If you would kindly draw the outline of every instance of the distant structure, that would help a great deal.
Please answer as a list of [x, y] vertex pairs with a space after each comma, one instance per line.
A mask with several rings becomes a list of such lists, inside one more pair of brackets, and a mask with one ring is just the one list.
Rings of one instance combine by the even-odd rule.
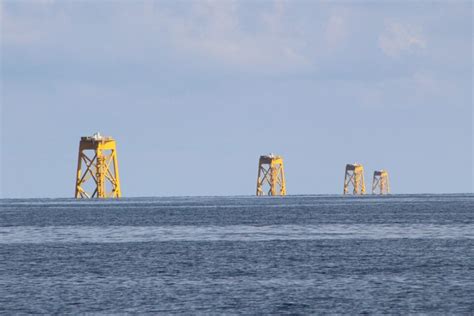
[[266, 195], [275, 196], [279, 195], [284, 197], [286, 194], [286, 185], [285, 180], [283, 158], [272, 154], [264, 156], [260, 156], [259, 161], [258, 171], [257, 186], [256, 195], [259, 196]]
[[353, 189], [352, 194], [357, 195], [361, 195], [365, 194], [366, 188], [365, 190], [364, 173], [364, 167], [360, 164], [355, 163], [353, 164], [347, 164], [345, 170], [344, 189], [343, 194], [349, 194], [349, 188], [351, 185]]
[[[377, 170], [379, 171], [374, 171], [372, 187], [372, 194], [381, 194], [381, 195], [390, 193], [389, 180], [388, 172], [384, 170]], [[377, 189], [379, 190], [379, 193], [376, 193]]]
[[117, 198], [121, 197], [119, 174], [115, 140], [111, 137], [106, 137], [97, 133], [90, 137], [81, 137], [79, 148], [76, 179], [75, 194], [75, 198]]

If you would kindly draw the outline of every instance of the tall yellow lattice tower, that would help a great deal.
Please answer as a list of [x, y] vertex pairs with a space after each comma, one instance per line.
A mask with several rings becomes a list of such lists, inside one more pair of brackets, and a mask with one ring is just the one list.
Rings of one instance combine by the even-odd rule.
[[97, 133], [90, 137], [81, 137], [79, 148], [76, 179], [75, 198], [117, 198], [121, 197], [119, 174], [115, 140], [111, 137], [105, 137]]
[[257, 196], [268, 195], [274, 196], [279, 195], [283, 196], [286, 195], [286, 185], [285, 180], [283, 158], [278, 156], [271, 154], [264, 156], [260, 156], [258, 170], [257, 187], [256, 194]]
[[379, 194], [383, 195], [384, 194], [388, 194], [390, 193], [389, 180], [388, 172], [385, 170], [377, 170], [379, 171], [374, 171], [372, 187], [372, 194], [376, 194], [377, 189], [379, 189]]
[[356, 164], [347, 164], [346, 166], [344, 184], [344, 189], [343, 194], [349, 194], [349, 186], [353, 186], [353, 195], [360, 195], [365, 194], [366, 188], [365, 190], [364, 173], [363, 165], [355, 163]]

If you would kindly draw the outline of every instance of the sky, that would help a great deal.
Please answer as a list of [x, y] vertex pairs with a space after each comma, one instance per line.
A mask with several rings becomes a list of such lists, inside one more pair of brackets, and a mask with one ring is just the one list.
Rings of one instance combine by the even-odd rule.
[[288, 194], [342, 194], [345, 163], [358, 162], [364, 164], [366, 183], [369, 190], [373, 170], [389, 170], [392, 193], [464, 193], [473, 191], [473, 9], [471, 1], [229, 1], [112, 1], [0, 0], [1, 67], [0, 71], [1, 137], [1, 198], [73, 197], [79, 138], [98, 132], [116, 138], [122, 190], [124, 197], [144, 196], [255, 195], [258, 157], [271, 152], [284, 157]]

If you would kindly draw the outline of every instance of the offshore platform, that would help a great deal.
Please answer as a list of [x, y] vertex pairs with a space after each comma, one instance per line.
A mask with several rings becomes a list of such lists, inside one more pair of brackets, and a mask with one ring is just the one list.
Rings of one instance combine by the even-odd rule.
[[75, 195], [76, 198], [117, 198], [121, 197], [120, 183], [117, 156], [115, 140], [111, 137], [106, 137], [97, 133], [92, 136], [81, 137], [79, 148], [77, 170], [76, 176]]
[[[390, 192], [389, 180], [388, 173], [386, 170], [377, 170], [375, 171], [374, 171], [372, 187], [372, 194], [381, 194], [379, 195], [389, 194]], [[378, 188], [379, 193], [376, 193], [376, 192]]]
[[259, 196], [267, 195], [272, 196], [286, 196], [286, 184], [285, 179], [283, 158], [280, 156], [276, 156], [273, 154], [268, 155], [260, 156], [259, 160], [258, 169], [257, 186], [256, 195]]
[[364, 179], [364, 169], [362, 165], [357, 163], [352, 164], [347, 164], [345, 169], [345, 173], [344, 184], [343, 194], [349, 194], [349, 188], [352, 187], [352, 194], [357, 195], [361, 195], [365, 194], [366, 189]]
[[[104, 136], [99, 133], [95, 133], [94, 135], [81, 137], [79, 147], [75, 187], [75, 198], [79, 199], [84, 198], [121, 198], [121, 191], [116, 146], [116, 142], [112, 137]], [[256, 193], [257, 196], [286, 196], [286, 184], [283, 157], [276, 155], [270, 154], [260, 156], [258, 166], [257, 184]], [[362, 164], [356, 163], [346, 165], [345, 172], [343, 194], [364, 195], [366, 191], [364, 176], [364, 168]], [[389, 176], [387, 170], [376, 170], [373, 175], [372, 190], [372, 194], [390, 194]]]

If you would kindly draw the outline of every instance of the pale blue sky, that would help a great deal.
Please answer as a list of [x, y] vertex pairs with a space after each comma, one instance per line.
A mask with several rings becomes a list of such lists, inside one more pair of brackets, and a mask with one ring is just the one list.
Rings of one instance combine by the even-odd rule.
[[123, 196], [216, 195], [253, 195], [255, 190], [258, 156], [272, 152], [285, 156], [288, 194], [312, 194], [341, 193], [345, 163], [356, 162], [364, 164], [369, 187], [373, 170], [385, 168], [390, 172], [393, 193], [431, 193], [473, 192], [472, 70], [473, 9], [470, 1], [411, 2], [403, 1], [379, 2], [279, 1], [5, 1], [1, 3], [1, 163], [2, 197], [73, 197], [78, 140], [97, 131], [117, 139]]

